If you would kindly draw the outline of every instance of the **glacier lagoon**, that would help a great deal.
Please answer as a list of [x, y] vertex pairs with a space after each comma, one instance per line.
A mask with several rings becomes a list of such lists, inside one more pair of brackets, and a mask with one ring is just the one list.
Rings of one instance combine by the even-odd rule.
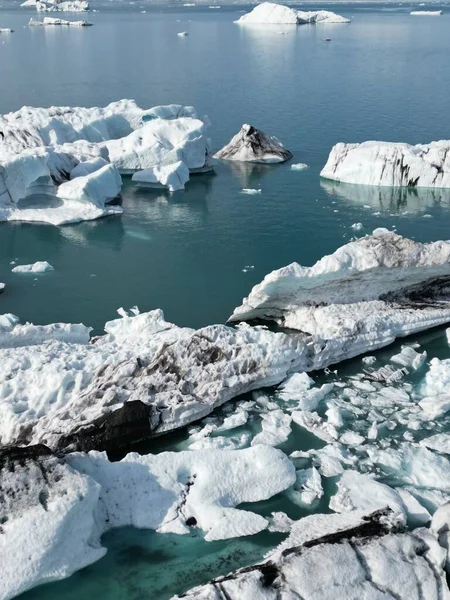
[[[0, 278], [8, 287], [0, 299], [0, 312], [12, 312], [37, 324], [57, 321], [82, 322], [99, 330], [119, 306], [138, 305], [141, 310], [163, 307], [167, 318], [180, 325], [199, 326], [223, 321], [267, 272], [296, 260], [307, 266], [355, 236], [351, 224], [362, 222], [360, 236], [382, 226], [421, 241], [447, 239], [450, 222], [450, 191], [377, 189], [320, 181], [318, 175], [334, 142], [374, 139], [419, 143], [448, 137], [444, 118], [449, 108], [447, 66], [437, 59], [448, 50], [448, 15], [435, 20], [416, 20], [409, 17], [410, 5], [340, 5], [335, 11], [355, 19], [350, 26], [300, 27], [281, 36], [278, 30], [243, 30], [232, 24], [244, 8], [236, 5], [212, 11], [204, 7], [152, 7], [144, 3], [99, 4], [100, 12], [88, 14], [95, 27], [88, 30], [36, 31], [24, 28], [32, 12], [14, 9], [3, 3], [0, 26], [16, 29], [0, 46], [1, 113], [26, 105], [102, 105], [122, 97], [134, 97], [143, 107], [172, 102], [195, 105], [200, 115], [209, 114], [214, 150], [221, 148], [245, 121], [279, 137], [294, 154], [293, 163], [308, 163], [309, 169], [295, 173], [289, 163], [272, 167], [219, 163], [215, 174], [193, 177], [185, 191], [174, 195], [137, 189], [126, 178], [122, 196], [124, 215], [62, 228], [25, 224], [0, 224]], [[280, 540], [280, 534], [263, 533], [251, 538], [206, 544], [199, 536], [178, 536], [128, 529], [107, 534], [108, 556], [69, 579], [27, 592], [22, 598], [91, 597], [99, 593], [108, 599], [152, 597], [162, 600], [215, 576], [255, 561]], [[416, 337], [431, 356], [450, 357], [443, 330]], [[294, 425], [290, 438], [281, 448], [289, 452], [317, 447], [317, 439]], [[260, 505], [261, 514], [283, 509], [293, 518], [307, 514], [282, 495]], [[56, 271], [35, 276], [10, 273], [14, 265], [38, 261], [47, 260]], [[160, 449], [184, 448], [186, 432], [159, 441]], [[360, 359], [338, 369], [341, 376], [361, 371]], [[243, 188], [262, 188], [262, 193], [251, 197], [240, 193]], [[394, 354], [400, 345], [378, 353], [381, 360]], [[327, 492], [318, 509], [325, 510], [331, 491]], [[175, 36], [181, 29], [190, 32], [184, 39]]]

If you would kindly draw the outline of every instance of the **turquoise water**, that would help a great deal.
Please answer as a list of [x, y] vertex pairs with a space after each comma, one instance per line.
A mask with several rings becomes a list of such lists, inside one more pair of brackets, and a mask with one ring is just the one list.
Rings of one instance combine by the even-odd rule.
[[[0, 27], [14, 27], [15, 33], [0, 40], [0, 113], [25, 105], [102, 105], [123, 97], [134, 98], [144, 107], [173, 102], [195, 105], [200, 115], [209, 114], [214, 148], [219, 149], [246, 121], [280, 138], [294, 154], [293, 162], [306, 162], [310, 169], [295, 173], [288, 164], [271, 167], [219, 163], [215, 175], [194, 176], [185, 191], [174, 195], [138, 190], [125, 178], [122, 196], [124, 215], [62, 228], [25, 224], [0, 224], [0, 280], [8, 285], [0, 300], [0, 313], [11, 312], [36, 323], [72, 321], [94, 326], [98, 332], [118, 307], [163, 308], [167, 318], [181, 325], [198, 326], [225, 321], [247, 292], [268, 272], [295, 260], [307, 266], [352, 238], [351, 223], [363, 222], [363, 234], [382, 226], [422, 241], [450, 238], [450, 191], [376, 189], [320, 182], [319, 173], [334, 142], [379, 139], [416, 143], [449, 137], [450, 91], [449, 40], [450, 12], [435, 20], [409, 17], [410, 6], [341, 4], [328, 7], [355, 19], [350, 26], [302, 27], [280, 36], [276, 28], [247, 30], [232, 24], [243, 8], [236, 5], [212, 11], [205, 8], [153, 7], [147, 3], [100, 3], [100, 12], [87, 15], [94, 28], [67, 30], [29, 29], [26, 24], [35, 11], [19, 10], [5, 0], [0, 6]], [[199, 536], [172, 536], [128, 528], [108, 533], [104, 541], [109, 550], [107, 557], [63, 582], [46, 585], [23, 595], [23, 600], [42, 600], [86, 598], [163, 600], [209, 578], [257, 560], [282, 537], [267, 532], [251, 538], [206, 544]], [[12, 261], [20, 264], [47, 259], [56, 271], [36, 277], [11, 273]], [[442, 329], [418, 337], [431, 356], [450, 356]], [[255, 507], [263, 514], [282, 509], [295, 518], [305, 513], [283, 495]], [[315, 447], [318, 441], [295, 426], [284, 451]], [[155, 450], [185, 448], [186, 431], [161, 441]], [[342, 375], [356, 373], [362, 366], [356, 360], [338, 368]], [[243, 187], [262, 187], [262, 195], [247, 196], [240, 193]], [[175, 33], [186, 30], [191, 35], [179, 39]], [[329, 491], [317, 510], [325, 510]], [[244, 274], [244, 265], [256, 266]]]

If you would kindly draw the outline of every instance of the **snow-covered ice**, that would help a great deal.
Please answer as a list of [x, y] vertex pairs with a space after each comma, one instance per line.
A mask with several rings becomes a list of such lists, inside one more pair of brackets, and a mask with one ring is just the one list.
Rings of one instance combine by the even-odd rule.
[[239, 132], [232, 138], [230, 142], [214, 155], [214, 158], [219, 159], [258, 163], [276, 163], [283, 162], [292, 158], [292, 154], [278, 139], [263, 132], [248, 124], [244, 124]]
[[[345, 515], [314, 515], [303, 518], [293, 524], [290, 535], [266, 561], [214, 580], [182, 595], [185, 599], [217, 600], [225, 596], [228, 600], [240, 600], [258, 598], [268, 600], [298, 598], [323, 600], [327, 599], [344, 600], [394, 598], [398, 600], [420, 599], [437, 600], [449, 598], [444, 567], [446, 560], [446, 549], [439, 544], [436, 534], [427, 529], [420, 529], [410, 533], [401, 531], [391, 533], [391, 512], [382, 510], [368, 515], [362, 511], [355, 511]], [[446, 514], [442, 520], [441, 528], [446, 527]]]
[[[371, 235], [346, 244], [331, 255], [323, 258], [311, 267], [304, 267], [296, 263], [270, 273], [260, 284], [256, 285], [240, 307], [236, 308], [229, 321], [238, 321], [258, 319], [272, 320], [285, 327], [302, 331], [323, 340], [338, 344], [346, 343], [345, 358], [390, 344], [394, 339], [450, 321], [450, 291], [448, 287], [450, 271], [450, 242], [424, 244], [410, 240], [385, 229], [377, 229]], [[336, 356], [340, 353], [334, 345]]]
[[358, 144], [337, 143], [332, 149], [329, 155], [328, 160], [321, 172], [321, 177], [338, 182], [376, 186], [396, 186], [438, 188], [450, 188], [450, 140], [442, 140], [428, 144], [411, 145], [404, 143], [369, 141]]
[[107, 550], [101, 546], [100, 536], [109, 529], [126, 525], [180, 534], [189, 532], [191, 526], [202, 530], [207, 541], [254, 534], [268, 527], [268, 520], [253, 512], [234, 508], [239, 504], [267, 499], [291, 486], [295, 480], [295, 468], [283, 453], [270, 447], [259, 446], [232, 452], [205, 450], [198, 452], [172, 452], [143, 456], [131, 453], [119, 462], [110, 462], [102, 453], [72, 454], [63, 459], [53, 456], [43, 447], [3, 451], [0, 462], [2, 487], [0, 553], [2, 560], [2, 576], [0, 580], [0, 596], [6, 600], [42, 583], [63, 578], [101, 558]]
[[33, 264], [23, 265], [18, 265], [12, 269], [12, 273], [41, 273], [55, 270], [53, 269], [55, 268], [46, 261], [39, 261]]

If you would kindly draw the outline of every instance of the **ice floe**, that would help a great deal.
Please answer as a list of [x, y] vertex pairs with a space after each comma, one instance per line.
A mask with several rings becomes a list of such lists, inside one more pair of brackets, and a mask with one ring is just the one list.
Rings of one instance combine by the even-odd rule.
[[295, 480], [295, 469], [286, 456], [278, 450], [263, 446], [232, 452], [205, 450], [198, 452], [170, 452], [145, 456], [130, 454], [119, 462], [110, 462], [102, 453], [73, 454], [63, 459], [53, 456], [44, 446], [24, 449], [7, 449], [0, 453], [2, 492], [0, 510], [1, 525], [0, 552], [2, 559], [2, 576], [0, 580], [0, 596], [7, 600], [34, 586], [66, 577], [103, 556], [107, 550], [101, 546], [100, 536], [111, 528], [129, 525], [165, 532], [188, 533], [192, 527], [202, 530], [207, 541], [253, 534], [267, 528], [269, 523], [264, 517], [249, 511], [234, 508], [239, 504], [267, 499], [289, 487]]
[[304, 163], [297, 163], [291, 165], [291, 169], [294, 170], [300, 171], [305, 170], [308, 168], [308, 165]]
[[23, 265], [18, 265], [12, 269], [12, 273], [41, 273], [55, 270], [53, 269], [55, 268], [46, 261], [39, 261], [33, 264]]
[[443, 10], [431, 11], [426, 11], [422, 10], [420, 11], [411, 11], [410, 14], [414, 16], [438, 16], [442, 15]]
[[283, 145], [276, 137], [270, 136], [250, 125], [244, 124], [238, 134], [233, 137], [230, 142], [214, 155], [214, 158], [228, 160], [258, 163], [277, 163], [286, 161], [292, 157], [292, 153], [283, 146]]
[[337, 143], [332, 149], [329, 155], [328, 160], [321, 172], [321, 177], [339, 182], [377, 186], [394, 186], [440, 188], [450, 188], [450, 141], [442, 140], [428, 144], [411, 145], [404, 143], [369, 141], [358, 144]]

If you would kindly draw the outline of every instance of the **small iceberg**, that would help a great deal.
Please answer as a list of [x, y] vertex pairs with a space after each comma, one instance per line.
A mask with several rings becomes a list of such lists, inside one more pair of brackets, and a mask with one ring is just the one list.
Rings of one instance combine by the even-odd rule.
[[35, 7], [38, 12], [85, 12], [89, 10], [89, 3], [85, 0], [75, 0], [61, 1], [55, 0], [51, 2], [43, 0], [27, 0], [19, 6], [24, 7]]
[[278, 163], [283, 162], [292, 158], [292, 153], [284, 147], [282, 143], [275, 137], [265, 133], [248, 124], [244, 124], [238, 134], [233, 137], [230, 142], [214, 155], [214, 158], [219, 159], [259, 163]]
[[263, 190], [259, 189], [245, 188], [241, 190], [241, 192], [242, 194], [251, 195], [261, 194]]
[[297, 170], [299, 171], [304, 170], [309, 168], [307, 164], [303, 163], [295, 163], [297, 164], [292, 164], [291, 167], [292, 170]]
[[33, 264], [23, 265], [19, 265], [13, 268], [12, 271], [14, 273], [33, 273], [33, 274], [46, 272], [53, 271], [55, 268], [46, 261], [39, 261]]
[[177, 36], [180, 37], [185, 37], [189, 35], [189, 33], [185, 31], [183, 32], [181, 32], [177, 33]]
[[279, 4], [271, 2], [263, 2], [255, 7], [251, 12], [243, 15], [235, 22], [239, 24], [261, 24], [274, 25], [289, 24], [293, 25], [314, 24], [339, 23], [350, 23], [350, 20], [330, 11], [321, 10], [317, 11], [298, 11], [292, 8]]
[[9, 33], [11, 33], [15, 30], [8, 28], [0, 28], [0, 34]]
[[29, 24], [30, 27], [36, 26], [40, 26], [44, 27], [49, 26], [63, 26], [82, 27], [86, 27], [91, 26], [93, 24], [86, 21], [69, 21], [57, 18], [46, 17], [41, 21], [37, 21], [33, 19], [30, 19]]
[[436, 11], [414, 11], [410, 12], [410, 15], [417, 16], [437, 16], [442, 15], [443, 11], [442, 10], [438, 10]]

